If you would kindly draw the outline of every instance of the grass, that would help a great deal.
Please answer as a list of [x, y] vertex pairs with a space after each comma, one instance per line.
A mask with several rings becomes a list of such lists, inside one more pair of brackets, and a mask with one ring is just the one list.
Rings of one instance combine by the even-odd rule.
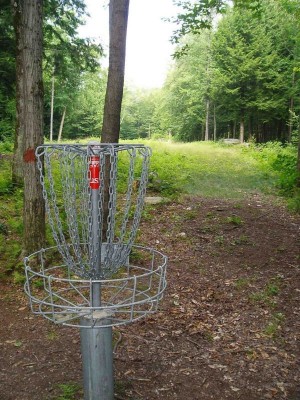
[[258, 292], [253, 293], [250, 295], [250, 299], [252, 302], [263, 303], [272, 307], [276, 305], [276, 301], [275, 300], [277, 296], [278, 296], [280, 292], [281, 278], [278, 276], [275, 277], [269, 280], [269, 282], [265, 285], [264, 289]]
[[226, 218], [226, 222], [235, 226], [239, 226], [243, 224], [243, 222], [241, 218], [238, 216], [234, 215]]
[[244, 197], [253, 192], [261, 191], [268, 194], [274, 190], [274, 185], [275, 173], [270, 169], [268, 170], [261, 160], [253, 156], [250, 151], [245, 151], [244, 146], [237, 146], [227, 147], [211, 142], [177, 143], [145, 141], [153, 150], [153, 154], [151, 158], [151, 172], [156, 178], [152, 184], [150, 181], [150, 188], [167, 196], [181, 193], [198, 194], [204, 197], [239, 199]]
[[239, 278], [236, 280], [234, 285], [237, 290], [241, 290], [248, 287], [250, 285], [251, 281], [251, 279], [247, 277], [246, 278], [242, 277], [244, 278]]
[[77, 396], [81, 393], [80, 385], [73, 383], [67, 383], [65, 384], [60, 384], [59, 383], [58, 388], [60, 392], [59, 396], [54, 399], [57, 400], [73, 400], [80, 397], [74, 397]]
[[[217, 143], [209, 142], [181, 143], [150, 141], [140, 141], [151, 147], [153, 152], [150, 165], [149, 184], [150, 193], [159, 195], [165, 198], [176, 199], [182, 194], [194, 194], [212, 198], [236, 199], [237, 209], [239, 208], [238, 200], [258, 192], [267, 193], [278, 193], [277, 185], [279, 177], [285, 183], [281, 166], [287, 164], [288, 169], [292, 166], [294, 158], [293, 148], [282, 149], [279, 145], [261, 146], [257, 148], [240, 146], [225, 146]], [[15, 277], [16, 282], [22, 282], [23, 278], [22, 273], [23, 266], [19, 259], [21, 252], [23, 228], [22, 217], [22, 200], [23, 194], [21, 189], [13, 188], [11, 181], [11, 163], [12, 143], [0, 143], [0, 277], [4, 277], [16, 270]], [[231, 215], [224, 222], [237, 226], [243, 225], [243, 221], [237, 215]], [[144, 212], [144, 218], [150, 221], [153, 217], [151, 206], [147, 206]], [[187, 221], [195, 218], [197, 213], [193, 210], [187, 210], [184, 217]], [[221, 246], [225, 238], [221, 236], [215, 239]], [[54, 244], [48, 228], [47, 234], [50, 244]], [[214, 218], [214, 213], [207, 213], [207, 219]], [[59, 168], [53, 173], [59, 176]], [[123, 176], [122, 167], [120, 167], [120, 176]], [[245, 241], [242, 237], [239, 243], [244, 243]], [[83, 141], [89, 142], [92, 138]]]
[[278, 336], [284, 322], [284, 314], [279, 312], [273, 314], [271, 320], [266, 326], [263, 332], [265, 335], [274, 339]]

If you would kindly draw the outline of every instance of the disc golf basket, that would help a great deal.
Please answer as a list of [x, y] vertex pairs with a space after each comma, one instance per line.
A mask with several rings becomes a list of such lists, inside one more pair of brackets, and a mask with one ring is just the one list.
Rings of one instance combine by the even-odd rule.
[[25, 258], [26, 283], [25, 291], [29, 298], [32, 312], [40, 315], [57, 324], [80, 328], [84, 389], [84, 398], [90, 400], [110, 400], [114, 397], [113, 378], [112, 327], [130, 323], [156, 311], [166, 286], [166, 256], [154, 249], [134, 244], [142, 212], [146, 190], [150, 153], [150, 148], [141, 145], [103, 144], [93, 143], [86, 145], [45, 145], [37, 148], [36, 155], [46, 207], [47, 218], [52, 231], [54, 246], [45, 249], [41, 249]]

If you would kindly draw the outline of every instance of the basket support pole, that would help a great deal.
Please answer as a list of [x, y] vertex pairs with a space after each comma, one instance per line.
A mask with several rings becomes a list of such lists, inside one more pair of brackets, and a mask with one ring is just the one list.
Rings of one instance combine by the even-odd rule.
[[[100, 311], [101, 303], [101, 282], [95, 281], [91, 283], [91, 304], [93, 308], [93, 322], [90, 317], [82, 317], [81, 322], [81, 326], [93, 326], [90, 328], [81, 328], [80, 331], [82, 360], [84, 395], [84, 400], [113, 400], [114, 396], [113, 365], [112, 334], [112, 327], [106, 327], [102, 328], [101, 325], [106, 325], [108, 321], [105, 317], [105, 311]], [[92, 225], [90, 246], [93, 250], [93, 268], [97, 276], [101, 276], [101, 242], [102, 228], [99, 219], [99, 199], [100, 177], [100, 159], [99, 155], [95, 155], [90, 158], [89, 169], [89, 184], [91, 191], [91, 221]]]
[[[100, 324], [105, 324], [105, 320], [103, 320], [97, 324], [99, 325], [92, 328], [80, 328], [82, 362], [83, 372], [84, 400], [114, 400], [113, 364], [112, 335], [112, 327], [99, 328]], [[91, 322], [82, 318], [82, 324]]]

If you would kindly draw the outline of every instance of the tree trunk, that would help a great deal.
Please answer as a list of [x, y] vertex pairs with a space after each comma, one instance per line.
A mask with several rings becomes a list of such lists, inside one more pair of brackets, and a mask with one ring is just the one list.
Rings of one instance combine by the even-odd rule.
[[49, 138], [51, 143], [53, 140], [53, 123], [54, 105], [54, 95], [55, 85], [54, 70], [53, 73], [51, 83], [51, 101], [50, 118], [50, 133]]
[[[293, 93], [290, 99], [289, 110], [289, 114], [288, 133], [288, 142], [290, 143], [292, 139], [293, 122], [294, 104], [294, 98]], [[293, 71], [292, 76], [292, 90], [294, 90], [295, 84], [295, 71]]]
[[64, 123], [66, 112], [66, 107], [64, 107], [64, 109], [60, 125], [58, 136], [58, 142], [60, 142], [62, 137], [62, 134]]
[[16, 39], [16, 72], [17, 76], [16, 83], [16, 123], [14, 145], [14, 153], [12, 167], [12, 181], [15, 186], [23, 186], [23, 127], [20, 121], [24, 120], [25, 110], [24, 111], [23, 97], [19, 95], [22, 91], [24, 86], [24, 74], [22, 74], [22, 53], [20, 50], [24, 45], [22, 42], [24, 38], [22, 36], [19, 25], [20, 23], [20, 15], [19, 4], [12, 0], [11, 0], [11, 4], [14, 20], [14, 28]]
[[[101, 140], [102, 143], [119, 143], [121, 110], [123, 94], [125, 67], [126, 45], [126, 39], [128, 18], [129, 6], [129, 0], [110, 0], [109, 7], [109, 62], [108, 77], [105, 100]], [[109, 198], [110, 160], [108, 157], [105, 161], [105, 170], [104, 172], [105, 178], [103, 213], [103, 237], [105, 239], [108, 225], [108, 216], [109, 212], [108, 208]]]
[[240, 122], [240, 136], [239, 138], [241, 143], [245, 142], [244, 141], [244, 116], [242, 116]]
[[29, 254], [43, 247], [45, 239], [45, 215], [44, 202], [42, 194], [42, 188], [39, 181], [39, 173], [36, 165], [35, 150], [37, 146], [43, 144], [43, 92], [42, 69], [42, 47], [43, 43], [42, 24], [42, 18], [43, 0], [14, 0], [13, 2], [15, 21], [15, 25], [17, 49], [16, 66], [17, 78], [17, 122], [19, 143], [22, 149], [23, 157], [21, 164], [24, 176], [24, 202], [23, 211], [24, 233], [24, 254]]
[[109, 46], [109, 61], [108, 80], [107, 84], [104, 111], [102, 131], [101, 139], [102, 143], [116, 143], [119, 141], [120, 129], [120, 118], [123, 93], [125, 67], [126, 41], [127, 28], [129, 5], [129, 0], [110, 0], [109, 7], [109, 31], [110, 35]]
[[213, 110], [213, 139], [216, 143], [217, 137], [217, 130], [216, 115], [216, 108], [214, 103]]
[[206, 112], [205, 129], [205, 141], [208, 141], [209, 139], [209, 109], [210, 103], [208, 97], [206, 100]]

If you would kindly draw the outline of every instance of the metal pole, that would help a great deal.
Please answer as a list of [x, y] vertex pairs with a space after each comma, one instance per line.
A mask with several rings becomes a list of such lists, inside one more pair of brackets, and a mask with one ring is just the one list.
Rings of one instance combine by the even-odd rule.
[[[101, 325], [106, 325], [108, 322], [106, 313], [97, 309], [93, 311], [93, 322], [90, 317], [83, 317], [81, 320], [81, 326], [90, 326], [94, 324], [92, 328], [81, 328], [80, 330], [84, 391], [84, 400], [113, 400], [114, 396], [113, 367], [112, 332], [112, 327], [101, 328]], [[97, 276], [101, 276], [101, 239], [102, 229], [99, 218], [99, 199], [100, 177], [100, 155], [90, 156], [89, 165], [89, 183], [91, 190], [91, 219], [92, 223], [91, 230], [91, 241], [90, 246], [92, 250], [93, 257], [92, 266], [95, 271]], [[101, 306], [101, 283], [96, 281], [91, 283], [91, 305], [96, 308]]]
[[[96, 327], [90, 329], [88, 328], [80, 328], [82, 362], [83, 368], [84, 394], [84, 400], [114, 400], [113, 365], [112, 336], [112, 327], [102, 328], [99, 326], [107, 321], [103, 319], [98, 322]], [[83, 317], [81, 323], [87, 325], [92, 321], [88, 321]]]

